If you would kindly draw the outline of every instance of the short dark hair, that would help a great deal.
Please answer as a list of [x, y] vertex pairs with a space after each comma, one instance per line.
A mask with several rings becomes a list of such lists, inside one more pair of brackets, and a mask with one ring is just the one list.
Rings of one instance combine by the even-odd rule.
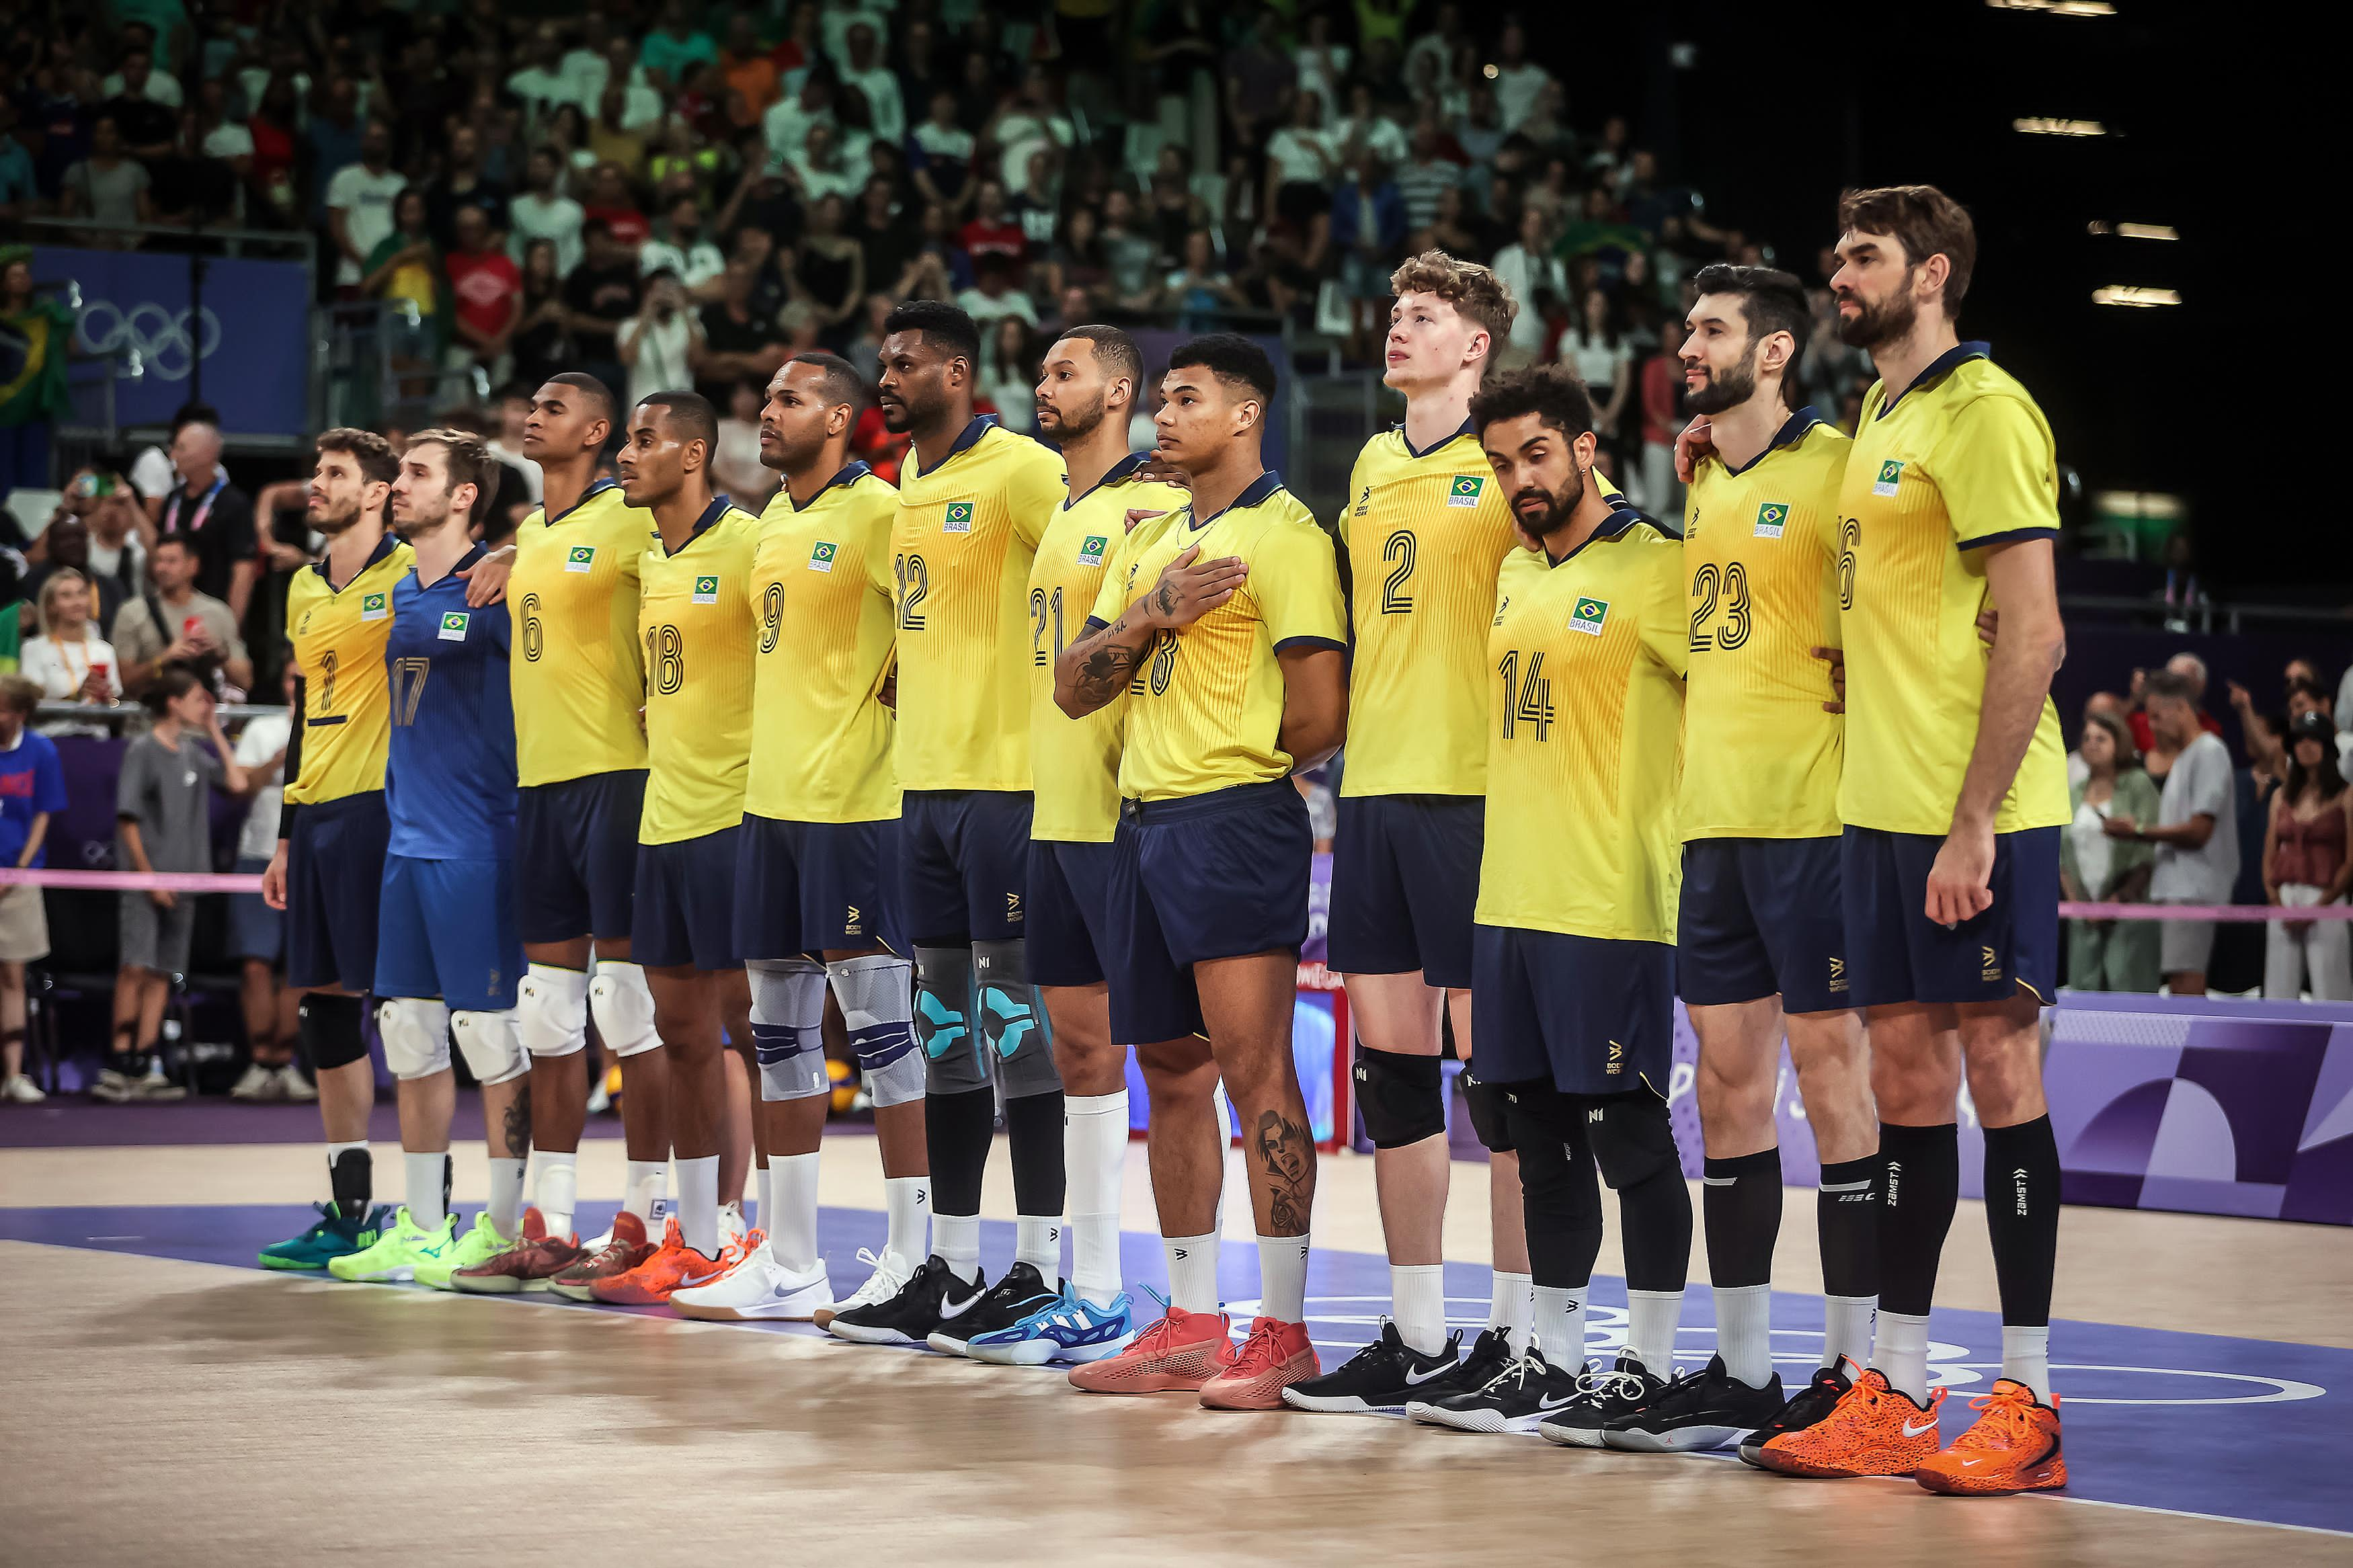
[[864, 383], [853, 366], [840, 355], [826, 351], [807, 351], [791, 356], [787, 363], [816, 365], [824, 373], [823, 392], [829, 404], [859, 405], [864, 399]]
[[1531, 415], [1572, 439], [1597, 428], [1591, 399], [1581, 381], [1567, 367], [1555, 364], [1515, 370], [1494, 376], [1470, 402], [1469, 416], [1482, 436], [1492, 424]]
[[580, 231], [583, 240], [598, 236], [610, 237], [612, 230], [609, 221], [603, 217], [591, 216], [583, 222]]
[[1094, 356], [1112, 377], [1124, 375], [1136, 384], [1140, 397], [1144, 365], [1141, 353], [1134, 339], [1125, 331], [1114, 326], [1096, 323], [1073, 326], [1060, 332], [1059, 339], [1081, 339], [1092, 343]]
[[153, 554], [159, 555], [165, 546], [175, 546], [192, 559], [200, 559], [200, 552], [193, 534], [183, 532], [162, 535], [156, 542]]
[[1905, 248], [1906, 267], [1917, 266], [1935, 254], [1946, 255], [1950, 271], [1942, 295], [1946, 317], [1957, 319], [1972, 275], [1978, 247], [1973, 221], [1966, 208], [1934, 185], [1919, 184], [1843, 191], [1839, 201], [1838, 218], [1841, 233], [1861, 232], [1893, 235]]
[[1766, 267], [1715, 263], [1701, 268], [1691, 280], [1698, 296], [1719, 293], [1738, 296], [1753, 344], [1778, 332], [1788, 332], [1794, 342], [1781, 379], [1791, 407], [1797, 406], [1802, 357], [1811, 329], [1810, 311], [1801, 282], [1788, 272]]
[[712, 405], [699, 394], [686, 390], [655, 392], [638, 402], [638, 406], [661, 410], [668, 420], [679, 427], [688, 439], [701, 439], [715, 450], [718, 423], [717, 416]]
[[903, 331], [916, 331], [927, 344], [955, 357], [961, 356], [976, 370], [981, 350], [980, 331], [970, 315], [958, 308], [943, 300], [908, 300], [892, 309], [881, 326], [885, 337]]
[[1271, 407], [1277, 389], [1277, 375], [1271, 361], [1261, 346], [1240, 333], [1214, 332], [1197, 337], [1176, 347], [1169, 355], [1169, 371], [1198, 366], [1207, 368], [1224, 384], [1246, 385], [1262, 405]]
[[315, 447], [320, 454], [335, 453], [351, 456], [360, 469], [364, 481], [391, 484], [398, 478], [400, 460], [385, 437], [375, 432], [353, 427], [333, 427], [322, 433], [316, 439]]
[[2190, 677], [2168, 668], [2160, 668], [2148, 672], [2144, 680], [2144, 700], [2161, 698], [2179, 700], [2195, 708], [2199, 694], [2198, 685]]
[[153, 716], [161, 717], [172, 702], [202, 686], [204, 682], [184, 664], [173, 662], [162, 665], [143, 696], [142, 704]]
[[617, 411], [615, 399], [609, 387], [596, 376], [584, 372], [570, 371], [558, 373], [548, 377], [545, 384], [557, 384], [571, 387], [584, 394], [586, 400], [601, 410], [601, 416], [609, 423], [613, 422]]
[[209, 403], [193, 401], [182, 404], [173, 416], [170, 427], [174, 437], [184, 426], [192, 423], [201, 423], [212, 425], [217, 428], [220, 423], [220, 416], [216, 407]]

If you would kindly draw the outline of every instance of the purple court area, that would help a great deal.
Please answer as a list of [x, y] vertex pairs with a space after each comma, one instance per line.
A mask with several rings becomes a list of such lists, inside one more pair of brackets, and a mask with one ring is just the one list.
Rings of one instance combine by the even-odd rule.
[[[2072, 1498], [2244, 1521], [2353, 1533], [2353, 1490], [2343, 1479], [2353, 1415], [2353, 1351], [2089, 1323], [2056, 1324], [2052, 1349], [2065, 1414]], [[126, 1207], [0, 1210], [0, 1238], [181, 1259], [253, 1269], [255, 1247], [301, 1228], [310, 1212], [287, 1206]], [[1312, 1261], [1307, 1317], [1328, 1364], [1371, 1337], [1388, 1298], [1386, 1263], [1377, 1256], [1319, 1249]], [[1948, 1439], [1969, 1419], [1966, 1400], [1989, 1388], [1999, 1369], [1999, 1321], [1992, 1313], [1940, 1310], [1934, 1322], [1931, 1373], [1948, 1391], [1942, 1426]], [[821, 1245], [839, 1288], [846, 1291], [864, 1277], [856, 1252], [882, 1246], [885, 1222], [881, 1213], [828, 1208], [821, 1216]], [[1807, 1375], [1820, 1342], [1819, 1300], [1788, 1295], [1775, 1302], [1777, 1355], [1785, 1382]], [[1450, 1317], [1475, 1333], [1489, 1302], [1489, 1269], [1474, 1264], [1447, 1265]], [[1597, 1279], [1588, 1350], [1606, 1356], [1622, 1342], [1625, 1321], [1623, 1281]], [[1705, 1359], [1714, 1341], [1708, 1292], [1696, 1289], [1687, 1303], [1680, 1352], [1687, 1366]], [[1257, 1271], [1250, 1247], [1227, 1243], [1222, 1271], [1231, 1310], [1246, 1314]], [[1123, 1241], [1129, 1279], [1157, 1281], [1165, 1273], [1156, 1237], [1131, 1233]], [[620, 1310], [536, 1296], [483, 1299], [524, 1310]], [[985, 1227], [985, 1257], [998, 1260], [1010, 1254], [1013, 1226], [991, 1221]], [[821, 1335], [804, 1325], [741, 1325], [740, 1331]], [[608, 1222], [612, 1205], [590, 1205], [579, 1215], [584, 1231]], [[1432, 1431], [1430, 1442], [1502, 1441]], [[1575, 1456], [1526, 1438], [1572, 1468]], [[1757, 1474], [1756, 1485], [1799, 1484]], [[843, 1355], [876, 1353], [840, 1344]]]

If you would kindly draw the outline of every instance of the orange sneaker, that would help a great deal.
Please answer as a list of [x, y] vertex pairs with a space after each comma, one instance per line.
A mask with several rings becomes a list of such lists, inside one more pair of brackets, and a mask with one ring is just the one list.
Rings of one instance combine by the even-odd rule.
[[608, 1240], [556, 1274], [548, 1281], [548, 1289], [556, 1295], [578, 1301], [594, 1301], [596, 1284], [631, 1271], [651, 1257], [656, 1248], [648, 1237], [643, 1219], [625, 1210], [616, 1215]]
[[1231, 1365], [1201, 1385], [1200, 1403], [1207, 1408], [1232, 1410], [1264, 1410], [1287, 1408], [1281, 1394], [1284, 1387], [1320, 1375], [1320, 1362], [1303, 1323], [1281, 1321], [1263, 1315], [1256, 1318]]
[[1937, 1410], [1945, 1397], [1943, 1389], [1934, 1389], [1925, 1408], [1892, 1387], [1883, 1374], [1874, 1369], [1865, 1371], [1826, 1417], [1810, 1426], [1775, 1436], [1757, 1452], [1760, 1467], [1783, 1474], [1820, 1478], [1909, 1476], [1936, 1453], [1938, 1445]]
[[744, 1238], [722, 1233], [720, 1255], [714, 1258], [685, 1246], [677, 1219], [668, 1220], [660, 1247], [640, 1265], [624, 1273], [596, 1281], [592, 1287], [595, 1300], [608, 1304], [664, 1305], [675, 1290], [709, 1284], [742, 1263], [744, 1253]]
[[2056, 1394], [2048, 1405], [2036, 1400], [2031, 1389], [2010, 1379], [1999, 1379], [1989, 1394], [1973, 1399], [1970, 1406], [1982, 1414], [1951, 1446], [1923, 1462], [1915, 1472], [1918, 1483], [1929, 1491], [1951, 1495], [1994, 1496], [2064, 1487], [2067, 1480]]
[[1223, 1314], [1188, 1311], [1173, 1308], [1163, 1299], [1164, 1316], [1143, 1330], [1126, 1348], [1112, 1357], [1073, 1367], [1068, 1376], [1072, 1386], [1085, 1392], [1137, 1394], [1171, 1391], [1195, 1391], [1235, 1364], [1229, 1319]]

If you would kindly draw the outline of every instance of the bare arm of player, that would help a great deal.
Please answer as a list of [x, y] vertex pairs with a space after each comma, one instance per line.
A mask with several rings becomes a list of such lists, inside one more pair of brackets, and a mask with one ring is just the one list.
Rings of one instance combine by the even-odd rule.
[[1247, 576], [1247, 565], [1235, 556], [1202, 561], [1198, 545], [1187, 549], [1167, 564], [1154, 585], [1113, 624], [1077, 639], [1056, 659], [1056, 705], [1074, 720], [1103, 708], [1124, 690], [1138, 665], [1148, 656], [1162, 630], [1178, 630], [1229, 600]]
[[479, 608], [501, 602], [504, 597], [515, 554], [514, 546], [509, 544], [489, 552], [480, 562], [457, 573], [467, 582], [467, 603], [471, 607]]
[[1990, 906], [1995, 817], [2025, 755], [2064, 651], [2064, 626], [2056, 598], [2053, 547], [2047, 537], [1987, 546], [1986, 574], [1989, 600], [2000, 607], [2002, 623], [1989, 660], [1978, 730], [1947, 837], [1940, 847], [1927, 879], [1925, 904], [1927, 918], [1951, 927]]
[[1278, 733], [1278, 746], [1292, 757], [1294, 773], [1315, 767], [1337, 751], [1345, 740], [1347, 716], [1347, 681], [1345, 658], [1339, 649], [1305, 645], [1277, 650], [1276, 657], [1285, 681], [1284, 705]]

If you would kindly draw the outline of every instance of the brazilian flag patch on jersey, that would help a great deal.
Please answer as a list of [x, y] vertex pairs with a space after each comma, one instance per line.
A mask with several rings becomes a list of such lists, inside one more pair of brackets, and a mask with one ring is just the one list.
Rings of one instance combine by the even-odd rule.
[[1602, 634], [1609, 606], [1607, 602], [1593, 597], [1579, 597], [1576, 602], [1568, 623], [1570, 628], [1588, 635], [1599, 636]]
[[1767, 502], [1760, 505], [1754, 528], [1754, 537], [1776, 541], [1782, 537], [1787, 519], [1788, 508], [1786, 503]]
[[594, 545], [573, 546], [567, 552], [565, 567], [566, 573], [587, 574], [593, 570], [596, 550]]
[[696, 605], [716, 605], [720, 580], [716, 575], [695, 577], [692, 589], [691, 602]]
[[466, 636], [470, 616], [468, 612], [446, 612], [441, 617], [438, 637], [440, 640], [464, 641]]
[[1898, 492], [1901, 475], [1905, 463], [1899, 460], [1889, 459], [1883, 462], [1872, 489], [1875, 497], [1888, 498], [1895, 496]]
[[1089, 566], [1098, 566], [1103, 564], [1108, 543], [1107, 536], [1094, 535], [1083, 538], [1078, 558], [1079, 564]]
[[1452, 480], [1447, 504], [1450, 508], [1471, 509], [1478, 506], [1483, 489], [1484, 476], [1456, 476]]
[[390, 612], [388, 595], [381, 593], [364, 595], [361, 608], [361, 619], [364, 622], [386, 618]]
[[807, 568], [813, 572], [831, 573], [838, 548], [834, 542], [820, 542], [815, 543]]
[[946, 505], [944, 522], [944, 531], [950, 533], [969, 533], [973, 528], [974, 507], [972, 502], [956, 502]]

